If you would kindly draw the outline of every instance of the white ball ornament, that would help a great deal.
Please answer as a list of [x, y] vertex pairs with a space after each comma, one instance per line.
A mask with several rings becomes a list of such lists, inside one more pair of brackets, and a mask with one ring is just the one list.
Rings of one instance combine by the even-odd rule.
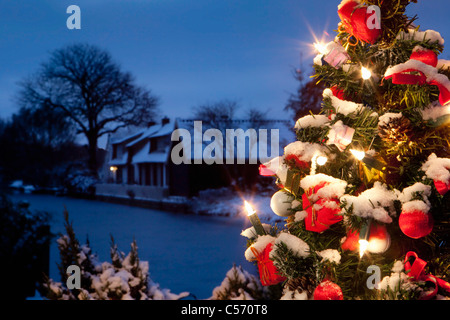
[[279, 216], [286, 217], [292, 214], [291, 205], [293, 198], [293, 197], [284, 191], [280, 190], [275, 193], [272, 197], [270, 202], [270, 206], [272, 210], [275, 214]]

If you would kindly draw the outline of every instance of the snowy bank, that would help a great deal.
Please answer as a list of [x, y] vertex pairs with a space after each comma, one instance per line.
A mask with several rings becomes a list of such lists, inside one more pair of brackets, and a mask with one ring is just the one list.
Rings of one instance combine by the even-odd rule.
[[190, 204], [190, 209], [193, 213], [201, 215], [227, 216], [234, 217], [242, 216], [244, 219], [247, 215], [244, 206], [244, 200], [248, 201], [256, 211], [261, 221], [268, 223], [273, 223], [283, 221], [284, 219], [274, 214], [270, 206], [270, 201], [272, 196], [275, 191], [268, 191], [246, 192], [230, 190], [229, 188], [222, 188], [218, 189], [209, 189], [200, 192], [198, 196], [191, 199]]

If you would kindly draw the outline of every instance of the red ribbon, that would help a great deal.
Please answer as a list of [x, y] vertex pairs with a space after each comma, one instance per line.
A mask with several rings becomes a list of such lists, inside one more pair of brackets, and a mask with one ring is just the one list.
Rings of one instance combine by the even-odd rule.
[[444, 105], [450, 102], [450, 90], [449, 86], [447, 86], [435, 80], [432, 81], [428, 83], [431, 85], [436, 85], [439, 89], [440, 92], [439, 97], [439, 102], [442, 104], [440, 105]]
[[[426, 294], [421, 297], [422, 300], [428, 300], [436, 296], [439, 286], [445, 290], [450, 293], [450, 283], [438, 278], [431, 274], [425, 274], [424, 270], [427, 263], [423, 260], [418, 257], [417, 253], [411, 251], [406, 254], [404, 262], [405, 266], [404, 265], [405, 270], [412, 279], [418, 281], [428, 281], [434, 283], [435, 289], [431, 292]], [[412, 264], [408, 261], [412, 257], [416, 258]]]
[[[424, 73], [418, 70], [412, 69], [406, 69], [399, 73], [395, 73], [390, 76], [387, 76], [386, 79], [392, 78], [392, 83], [397, 84], [403, 84], [414, 85], [418, 84], [422, 85], [426, 84], [426, 79], [427, 79]], [[417, 73], [419, 74], [413, 74], [413, 72]]]
[[[444, 105], [450, 102], [450, 80], [444, 75], [438, 73], [438, 69], [436, 68], [437, 62], [437, 54], [431, 50], [421, 50], [419, 51], [414, 51], [411, 55], [410, 60], [404, 63], [405, 68], [399, 72], [390, 74], [384, 78], [388, 79], [392, 78], [392, 83], [397, 84], [402, 84], [413, 85], [417, 84], [422, 85], [428, 84], [437, 86], [440, 92], [439, 97], [439, 102]], [[407, 65], [411, 64], [411, 60], [419, 61], [423, 63], [419, 65], [419, 69], [415, 68], [408, 68]], [[439, 82], [436, 78], [439, 78]]]

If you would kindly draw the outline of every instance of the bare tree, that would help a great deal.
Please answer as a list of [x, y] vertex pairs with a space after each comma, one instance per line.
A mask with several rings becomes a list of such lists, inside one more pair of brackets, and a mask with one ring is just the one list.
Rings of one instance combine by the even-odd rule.
[[246, 117], [251, 124], [251, 128], [258, 129], [261, 127], [263, 127], [267, 128], [268, 121], [268, 117], [267, 116], [269, 112], [269, 110], [263, 111], [257, 108], [251, 108], [246, 110]]
[[48, 62], [42, 64], [38, 72], [20, 83], [19, 102], [24, 108], [50, 108], [59, 110], [74, 123], [79, 133], [84, 135], [88, 142], [88, 166], [92, 174], [97, 174], [97, 144], [98, 138], [106, 134], [114, 132], [123, 127], [148, 123], [154, 118], [158, 100], [150, 91], [136, 85], [130, 73], [122, 71], [119, 65], [113, 61], [109, 53], [94, 46], [86, 44], [75, 44], [53, 52]]
[[75, 139], [75, 132], [74, 127], [61, 110], [40, 107], [36, 108], [21, 108], [17, 113], [12, 116], [10, 127], [16, 128], [16, 139], [24, 139], [23, 143], [34, 143], [46, 147], [56, 149], [63, 145], [74, 143]]
[[59, 185], [65, 177], [65, 172], [68, 167], [80, 160], [83, 154], [74, 142], [75, 140], [74, 128], [61, 111], [47, 108], [22, 108], [16, 113], [11, 118], [5, 125], [2, 133], [0, 129], [0, 149], [2, 153], [0, 159], [0, 166], [3, 170], [5, 178], [9, 180], [18, 179], [44, 187]]
[[213, 127], [218, 128], [218, 123], [233, 120], [236, 112], [239, 107], [238, 101], [224, 99], [216, 102], [211, 103], [207, 103], [199, 105], [193, 108], [195, 118], [209, 123]]
[[300, 69], [296, 69], [294, 72], [295, 79], [299, 82], [299, 86], [297, 90], [296, 94], [291, 94], [285, 107], [284, 110], [293, 112], [293, 120], [295, 121], [299, 118], [303, 116], [308, 115], [310, 112], [317, 113], [321, 110], [321, 107], [323, 91], [325, 88], [323, 83], [317, 84], [317, 81], [314, 77], [305, 82], [303, 71]]

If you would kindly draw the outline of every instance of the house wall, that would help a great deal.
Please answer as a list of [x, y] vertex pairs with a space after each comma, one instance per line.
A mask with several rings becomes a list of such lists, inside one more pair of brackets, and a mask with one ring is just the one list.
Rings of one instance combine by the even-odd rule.
[[122, 166], [122, 183], [126, 183], [128, 180], [128, 173], [127, 166]]
[[169, 187], [170, 195], [183, 196], [191, 196], [189, 181], [189, 172], [191, 165], [184, 164], [176, 165], [175, 166], [171, 161], [168, 166], [168, 175]]
[[212, 189], [230, 186], [232, 181], [238, 181], [238, 187], [243, 187], [250, 188], [259, 178], [259, 165], [243, 164], [245, 165], [224, 165], [214, 164], [210, 165], [204, 164], [183, 164], [177, 165], [171, 164], [169, 167], [170, 171], [169, 182], [171, 195], [184, 196], [197, 196], [199, 191], [207, 189]]
[[149, 185], [156, 186], [165, 187], [169, 185], [168, 180], [168, 174], [167, 165], [163, 163], [141, 163], [135, 165], [136, 174], [135, 179], [136, 177], [135, 184], [144, 185]]

